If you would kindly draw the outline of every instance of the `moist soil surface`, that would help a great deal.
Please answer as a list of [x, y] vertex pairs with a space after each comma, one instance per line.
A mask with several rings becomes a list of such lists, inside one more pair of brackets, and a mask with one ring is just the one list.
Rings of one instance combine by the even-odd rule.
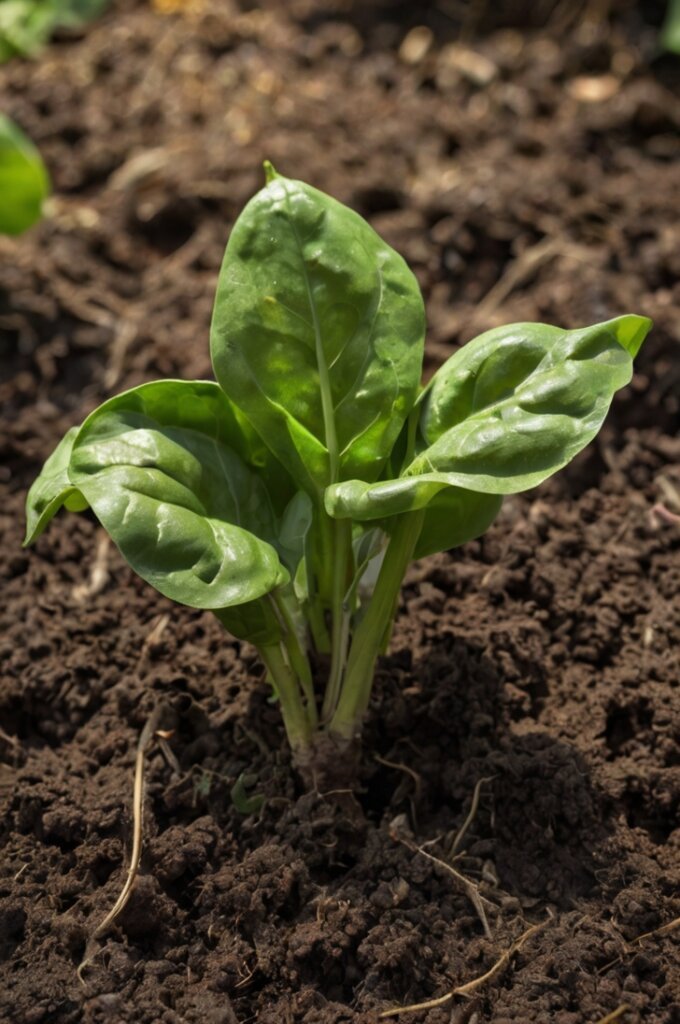
[[[44, 222], [19, 240], [0, 240], [2, 371], [1, 721], [0, 1018], [3, 1022], [200, 1022], [204, 1024], [370, 1024], [382, 1010], [439, 997], [488, 971], [530, 925], [544, 924], [471, 995], [403, 1018], [423, 1024], [537, 1022], [592, 1024], [603, 1019], [664, 1024], [680, 1021], [679, 882], [680, 439], [679, 421], [678, 61], [659, 52], [654, 4], [435, 5], [159, 3], [119, 3], [82, 35], [62, 35], [34, 62], [13, 61], [0, 70], [1, 105], [35, 139], [49, 164], [55, 192]], [[230, 225], [261, 180], [265, 156], [285, 174], [311, 182], [357, 208], [411, 263], [425, 292], [429, 323], [427, 373], [473, 335], [502, 322], [533, 319], [572, 327], [634, 310], [656, 320], [630, 387], [616, 399], [601, 437], [558, 478], [506, 504], [484, 539], [414, 565], [404, 588], [392, 650], [379, 667], [352, 814], [333, 794], [303, 791], [292, 770], [280, 721], [252, 649], [229, 638], [211, 615], [173, 606], [132, 574], [89, 516], [60, 515], [32, 551], [21, 550], [25, 491], [63, 431], [113, 392], [160, 376], [209, 377], [208, 328], [216, 277]], [[169, 759], [155, 746], [147, 756], [143, 857], [134, 892], [122, 916], [94, 948], [88, 940], [121, 891], [130, 849], [133, 769], [139, 734], [157, 705], [173, 727]], [[487, 929], [460, 881], [431, 858], [452, 859], [456, 869], [479, 887]]]

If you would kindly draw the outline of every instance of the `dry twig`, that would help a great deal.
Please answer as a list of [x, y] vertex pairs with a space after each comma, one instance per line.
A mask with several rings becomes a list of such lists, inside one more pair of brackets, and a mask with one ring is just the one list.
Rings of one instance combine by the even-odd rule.
[[629, 944], [632, 945], [639, 943], [649, 938], [665, 935], [675, 931], [680, 925], [680, 917], [679, 917], [651, 931], [642, 934], [634, 938]]
[[106, 585], [109, 579], [109, 573], [108, 564], [111, 545], [110, 537], [104, 531], [100, 531], [94, 562], [92, 564], [88, 581], [77, 585], [72, 589], [72, 597], [78, 603], [83, 603], [90, 598], [100, 593]]
[[554, 258], [564, 246], [564, 240], [547, 237], [520, 253], [508, 266], [499, 280], [489, 291], [477, 306], [473, 316], [476, 321], [489, 319], [516, 288], [525, 282], [531, 274], [545, 263]]
[[1, 740], [7, 743], [16, 750], [20, 749], [21, 745], [17, 738], [9, 734], [0, 726], [0, 740]]
[[[653, 930], [637, 936], [625, 944], [629, 947], [636, 945], [649, 938], [662, 936], [671, 933], [680, 927], [680, 917], [679, 917]], [[628, 949], [599, 969], [598, 973], [603, 974], [613, 966], [620, 962], [629, 950]]]
[[482, 897], [477, 886], [469, 879], [454, 868], [450, 864], [431, 854], [421, 846], [419, 847], [414, 844], [395, 834], [393, 838], [404, 845], [413, 852], [425, 857], [453, 876], [461, 885], [477, 913], [487, 938], [492, 940], [492, 936], [484, 908], [484, 904], [496, 908], [492, 902]]
[[422, 1003], [389, 1009], [380, 1014], [380, 1020], [399, 1016], [409, 1013], [424, 1011], [442, 1006], [457, 996], [468, 997], [494, 976], [508, 963], [511, 958], [526, 942], [533, 935], [544, 928], [552, 918], [551, 914], [546, 920], [529, 928], [508, 948], [488, 971], [466, 983], [453, 989], [444, 996]]
[[374, 760], [379, 763], [387, 767], [404, 772], [413, 779], [415, 787], [415, 799], [419, 800], [422, 788], [422, 780], [420, 775], [413, 769], [403, 763], [391, 761], [374, 753]]
[[470, 810], [463, 824], [455, 836], [449, 851], [449, 859], [454, 858], [461, 844], [464, 837], [475, 818], [477, 814], [482, 786], [486, 783], [493, 781], [497, 776], [479, 778], [475, 786]]
[[[114, 905], [92, 934], [85, 957], [77, 969], [77, 977], [83, 983], [82, 972], [92, 961], [99, 950], [98, 941], [108, 930], [125, 907], [131, 894], [138, 871], [142, 848], [143, 826], [144, 772], [146, 754], [156, 735], [163, 708], [159, 705], [154, 710], [148, 719], [139, 738], [136, 755], [133, 794], [133, 843], [129, 867], [124, 885]], [[93, 943], [97, 948], [92, 949]]]
[[385, 766], [402, 772], [409, 776], [414, 782], [414, 788], [413, 795], [409, 795], [409, 802], [413, 829], [417, 832], [417, 808], [422, 792], [422, 778], [415, 770], [403, 763], [391, 761], [374, 753], [374, 759], [379, 763]]
[[680, 513], [680, 491], [668, 477], [664, 476], [659, 476], [656, 481], [663, 492], [667, 504], [672, 505]]
[[599, 1019], [595, 1024], [613, 1024], [613, 1022], [617, 1020], [630, 1008], [629, 1004], [622, 1004], [613, 1011], [604, 1017]]

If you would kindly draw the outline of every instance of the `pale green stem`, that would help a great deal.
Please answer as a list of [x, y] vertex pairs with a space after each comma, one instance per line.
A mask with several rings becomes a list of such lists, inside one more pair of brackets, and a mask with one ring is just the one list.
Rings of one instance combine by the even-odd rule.
[[281, 622], [284, 634], [283, 639], [290, 665], [297, 676], [301, 688], [306, 700], [308, 717], [312, 728], [316, 728], [318, 719], [311, 668], [307, 657], [300, 643], [294, 620], [289, 608], [286, 598], [279, 593], [273, 592], [270, 596]]
[[331, 643], [327, 626], [324, 619], [323, 610], [317, 597], [311, 597], [305, 606], [310, 629], [316, 651], [324, 654], [330, 651]]
[[337, 706], [347, 654], [347, 644], [349, 633], [349, 610], [344, 603], [348, 587], [348, 565], [351, 554], [351, 522], [347, 520], [335, 520], [333, 534], [334, 541], [333, 552], [333, 579], [332, 600], [331, 667], [325, 694], [322, 715], [322, 721], [329, 721]]
[[424, 520], [424, 511], [417, 511], [400, 516], [389, 542], [374, 591], [365, 613], [355, 633], [350, 650], [339, 702], [329, 724], [329, 732], [346, 741], [354, 739], [360, 731], [362, 718], [368, 707], [376, 662], [394, 614], [396, 602], [406, 569], [412, 557]]
[[313, 727], [302, 699], [297, 678], [286, 657], [286, 648], [282, 644], [260, 647], [259, 652], [272, 678], [279, 700], [287, 736], [292, 750], [296, 754], [309, 748], [311, 742]]

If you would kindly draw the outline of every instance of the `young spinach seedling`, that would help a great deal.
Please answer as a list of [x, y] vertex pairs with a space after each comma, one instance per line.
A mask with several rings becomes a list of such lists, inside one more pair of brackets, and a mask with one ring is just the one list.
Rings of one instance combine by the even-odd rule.
[[354, 212], [310, 186], [281, 177], [267, 164], [267, 184], [242, 211], [229, 238], [218, 285], [211, 331], [212, 359], [217, 382], [167, 380], [144, 384], [107, 401], [64, 437], [28, 493], [26, 544], [34, 541], [62, 505], [72, 510], [91, 508], [135, 572], [166, 596], [191, 607], [211, 610], [232, 634], [257, 646], [278, 699], [298, 768], [310, 779], [323, 758], [341, 759], [358, 738], [369, 701], [377, 657], [389, 643], [403, 576], [410, 561], [476, 539], [494, 521], [504, 496], [534, 487], [566, 464], [596, 436], [616, 390], [630, 382], [633, 361], [651, 325], [647, 318], [630, 314], [575, 331], [526, 322], [492, 329], [458, 350], [421, 389], [425, 321], [422, 294], [406, 263]]

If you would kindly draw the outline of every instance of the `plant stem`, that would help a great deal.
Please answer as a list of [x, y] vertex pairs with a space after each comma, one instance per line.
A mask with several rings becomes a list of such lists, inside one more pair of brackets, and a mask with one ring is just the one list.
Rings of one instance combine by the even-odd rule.
[[305, 606], [307, 618], [315, 649], [320, 654], [325, 654], [330, 652], [331, 646], [330, 638], [320, 602], [316, 596], [311, 596]]
[[424, 511], [417, 511], [400, 516], [391, 537], [370, 603], [355, 633], [348, 657], [344, 680], [338, 704], [329, 724], [329, 732], [344, 741], [352, 741], [360, 730], [362, 718], [368, 706], [376, 661], [382, 647], [394, 613], [396, 602], [406, 569], [411, 559], [424, 522]]
[[331, 612], [332, 618], [331, 647], [331, 667], [323, 704], [322, 721], [328, 721], [332, 717], [338, 702], [347, 653], [347, 644], [349, 633], [349, 610], [346, 606], [345, 599], [348, 587], [348, 565], [351, 552], [351, 522], [347, 520], [334, 520], [333, 571], [333, 580]]
[[294, 619], [287, 600], [281, 593], [274, 592], [270, 596], [275, 606], [276, 611], [281, 620], [284, 635], [282, 642], [285, 646], [290, 666], [298, 678], [300, 687], [305, 697], [307, 714], [312, 728], [315, 729], [318, 723], [318, 719], [311, 668], [306, 654], [301, 645]]
[[308, 710], [303, 703], [298, 680], [286, 656], [287, 652], [285, 645], [281, 644], [259, 647], [259, 652], [273, 680], [279, 700], [287, 736], [294, 755], [310, 748], [313, 727]]

